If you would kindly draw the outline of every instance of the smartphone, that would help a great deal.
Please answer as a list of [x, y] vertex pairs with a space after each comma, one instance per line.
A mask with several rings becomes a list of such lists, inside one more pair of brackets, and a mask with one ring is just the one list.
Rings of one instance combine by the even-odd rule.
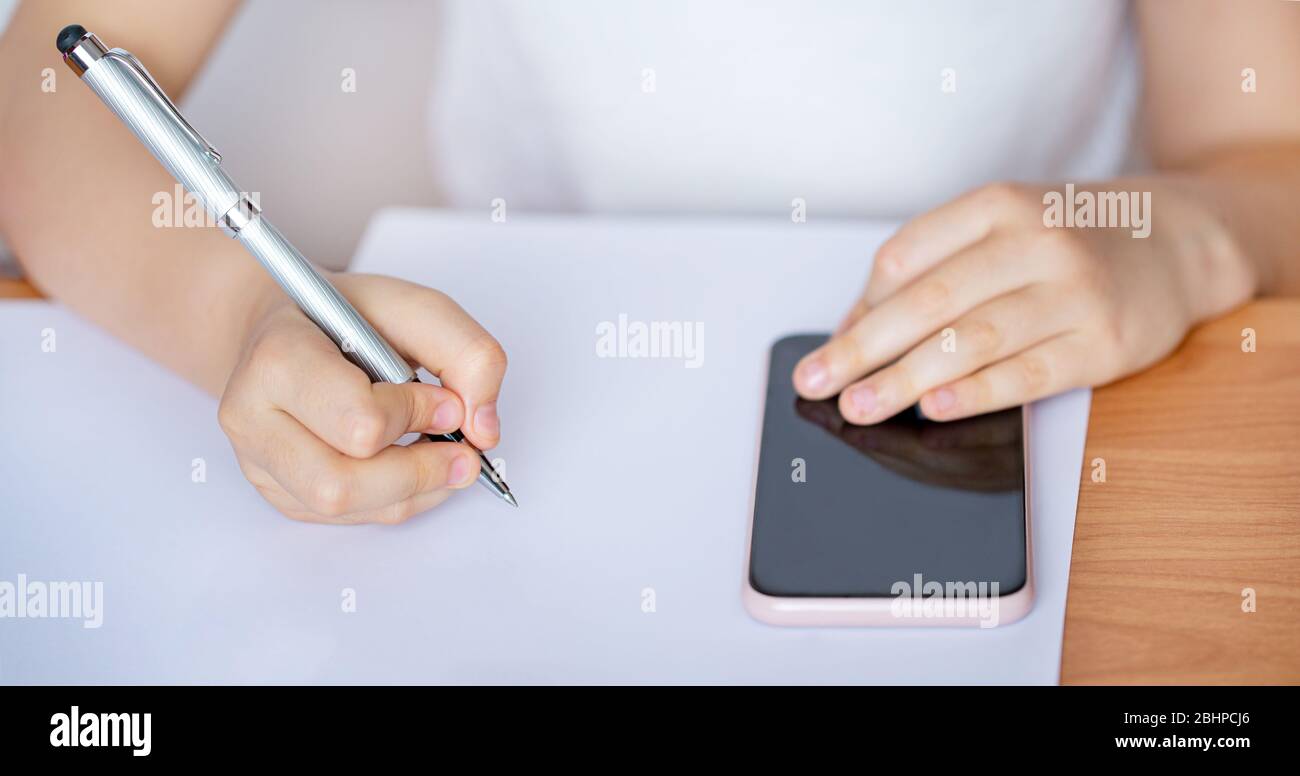
[[848, 424], [838, 411], [837, 398], [811, 402], [795, 395], [791, 375], [800, 358], [826, 341], [826, 335], [785, 336], [771, 348], [764, 413], [755, 473], [743, 600], [750, 615], [769, 624], [806, 626], [993, 626], [1014, 622], [1029, 612], [1033, 599], [1025, 407], [957, 421], [928, 421], [915, 407], [872, 427]]

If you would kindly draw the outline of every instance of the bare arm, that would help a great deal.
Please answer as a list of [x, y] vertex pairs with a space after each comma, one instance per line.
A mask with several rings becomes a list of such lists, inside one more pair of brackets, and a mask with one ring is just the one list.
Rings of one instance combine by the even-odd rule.
[[1156, 167], [1184, 185], [1221, 223], [1257, 273], [1257, 294], [1300, 294], [1300, 219], [1295, 216], [1300, 197], [1300, 3], [1281, 0], [1245, 2], [1143, 0], [1136, 6], [1145, 64], [1144, 116], [1146, 133]]
[[[233, 0], [137, 0], [53, 2], [27, 0], [18, 10], [0, 45], [0, 72], [17, 75], [0, 86], [0, 228], [35, 285], [222, 399], [218, 416], [247, 478], [281, 513], [296, 519], [327, 523], [399, 522], [432, 507], [476, 481], [480, 458], [461, 444], [392, 444], [408, 432], [445, 433], [459, 428], [480, 450], [494, 447], [501, 433], [495, 405], [506, 366], [504, 353], [492, 337], [446, 295], [387, 277], [337, 275], [337, 286], [402, 354], [441, 377], [442, 386], [373, 384], [284, 295], [240, 245], [212, 228], [160, 228], [153, 226], [154, 194], [173, 191], [174, 182], [133, 136], [62, 64], [53, 43], [62, 26], [75, 22], [139, 56], [172, 97], [180, 96], [238, 4]], [[53, 67], [58, 79], [54, 94], [41, 90], [41, 71]]]
[[[34, 285], [209, 391], [220, 393], [243, 341], [240, 330], [253, 314], [248, 304], [271, 285], [240, 247], [213, 229], [154, 227], [155, 193], [172, 191], [174, 181], [131, 134], [63, 64], [53, 42], [63, 25], [79, 22], [111, 44], [126, 47], [141, 57], [166, 91], [178, 100], [238, 6], [237, 0], [186, 3], [121, 0], [110, 4], [81, 0], [57, 3], [26, 1], [17, 9], [0, 44], [0, 71], [9, 74], [0, 84], [0, 229]], [[55, 70], [55, 92], [42, 91], [42, 70]]]

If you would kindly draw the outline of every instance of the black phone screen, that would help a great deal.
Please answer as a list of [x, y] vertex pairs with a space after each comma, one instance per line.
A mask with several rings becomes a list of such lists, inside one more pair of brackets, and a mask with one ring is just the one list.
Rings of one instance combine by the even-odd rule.
[[1021, 408], [943, 424], [925, 419], [913, 408], [875, 426], [853, 426], [842, 419], [835, 399], [814, 402], [797, 398], [790, 378], [798, 360], [827, 339], [820, 335], [796, 335], [779, 340], [772, 349], [755, 494], [749, 581], [758, 592], [779, 597], [886, 597], [896, 591], [896, 583], [987, 584], [1002, 597], [1023, 588], [1027, 573], [1023, 424]]

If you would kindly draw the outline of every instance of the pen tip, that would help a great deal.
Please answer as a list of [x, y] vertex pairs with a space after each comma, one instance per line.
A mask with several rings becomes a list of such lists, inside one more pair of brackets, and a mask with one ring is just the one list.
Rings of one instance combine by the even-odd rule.
[[507, 492], [502, 494], [502, 498], [508, 503], [514, 507], [518, 508], [519, 504], [511, 492]]

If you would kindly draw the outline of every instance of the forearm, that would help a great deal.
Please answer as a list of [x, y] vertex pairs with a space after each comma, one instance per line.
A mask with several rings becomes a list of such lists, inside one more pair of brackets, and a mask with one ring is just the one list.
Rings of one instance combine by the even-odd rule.
[[[1137, 27], [1142, 44], [1144, 85], [1142, 106], [1144, 142], [1162, 180], [1178, 181], [1179, 190], [1203, 209], [1200, 221], [1218, 224], [1254, 274], [1254, 294], [1300, 294], [1300, 220], [1295, 217], [1295, 203], [1300, 200], [1300, 68], [1300, 3], [1265, 0], [1232, 3], [1198, 0], [1173, 3], [1162, 0], [1142, 0], [1135, 4]], [[1152, 202], [1159, 223], [1161, 205]]]
[[1255, 275], [1255, 293], [1259, 295], [1300, 295], [1300, 219], [1296, 214], [1296, 203], [1300, 202], [1300, 142], [1221, 152], [1198, 159], [1173, 173], [1184, 180], [1187, 192], [1205, 207], [1207, 214], [1223, 226], [1235, 249], [1240, 251]]
[[1300, 147], [1277, 146], [1269, 148], [1220, 154], [1141, 175], [1075, 187], [1075, 192], [1091, 191], [1096, 198], [1096, 217], [1104, 216], [1102, 192], [1130, 193], [1128, 204], [1122, 209], [1134, 223], [1109, 224], [1145, 233], [1143, 240], [1125, 233], [1122, 240], [1112, 243], [1112, 250], [1125, 258], [1135, 278], [1162, 266], [1173, 270], [1160, 281], [1173, 286], [1193, 322], [1214, 318], [1258, 295], [1300, 294], [1300, 222], [1290, 214], [1290, 204], [1300, 198]]
[[[146, 4], [26, 3], [17, 11], [0, 47], [0, 71], [27, 75], [9, 80], [0, 92], [0, 156], [5, 171], [0, 184], [0, 230], [35, 285], [205, 389], [218, 393], [237, 358], [243, 327], [271, 292], [271, 283], [243, 251], [217, 229], [154, 226], [159, 191], [173, 197], [174, 182], [122, 124], [62, 64], [52, 42], [62, 24], [76, 20], [111, 41], [128, 39], [165, 88], [176, 96], [193, 75], [235, 4]], [[188, 30], [184, 47], [161, 37], [157, 25]], [[47, 67], [55, 69], [56, 90], [43, 92], [41, 71]], [[130, 22], [147, 17], [144, 33]]]

